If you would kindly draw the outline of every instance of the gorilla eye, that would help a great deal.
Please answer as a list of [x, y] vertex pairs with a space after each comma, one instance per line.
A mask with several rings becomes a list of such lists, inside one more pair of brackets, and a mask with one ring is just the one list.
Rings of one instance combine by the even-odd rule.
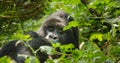
[[54, 31], [54, 27], [48, 27], [47, 30], [50, 31]]

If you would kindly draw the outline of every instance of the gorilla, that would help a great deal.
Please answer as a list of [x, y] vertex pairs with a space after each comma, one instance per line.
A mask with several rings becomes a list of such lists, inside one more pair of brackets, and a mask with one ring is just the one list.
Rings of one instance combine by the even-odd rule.
[[[18, 56], [18, 54], [24, 54], [30, 56], [34, 56], [34, 55], [31, 49], [29, 49], [31, 48], [24, 45], [27, 44], [28, 44], [35, 50], [39, 49], [41, 46], [49, 46], [53, 47], [52, 46], [51, 40], [58, 42], [62, 45], [69, 44], [71, 43], [72, 44], [76, 47], [74, 48], [78, 48], [79, 46], [78, 37], [79, 39], [78, 35], [79, 35], [78, 27], [73, 27], [70, 29], [63, 31], [63, 27], [67, 26], [69, 22], [74, 20], [70, 15], [63, 11], [60, 11], [56, 12], [52, 14], [46, 19], [45, 20], [42, 24], [40, 28], [37, 32], [31, 31], [27, 32], [27, 34], [29, 34], [32, 39], [33, 40], [31, 40], [28, 42], [23, 42], [19, 40], [15, 40], [11, 41], [3, 46], [1, 50], [0, 51], [0, 57], [7, 56], [11, 58], [12, 59], [13, 59], [18, 63], [24, 63], [25, 58], [21, 56]], [[44, 53], [39, 50], [36, 54], [37, 58], [39, 59], [41, 63], [44, 63], [48, 57], [48, 54]]]

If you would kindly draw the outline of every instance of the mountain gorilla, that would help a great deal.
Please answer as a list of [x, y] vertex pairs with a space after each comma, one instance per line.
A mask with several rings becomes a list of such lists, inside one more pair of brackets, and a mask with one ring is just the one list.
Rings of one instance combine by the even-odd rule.
[[[40, 46], [52, 46], [51, 44], [51, 40], [58, 42], [63, 45], [65, 44], [69, 44], [71, 43], [76, 47], [74, 48], [78, 48], [79, 44], [78, 43], [78, 37], [79, 39], [78, 34], [79, 36], [78, 32], [78, 28], [76, 27], [74, 27], [68, 30], [63, 31], [63, 27], [68, 25], [69, 22], [74, 20], [73, 19], [70, 15], [69, 15], [66, 13], [62, 11], [57, 11], [59, 12], [56, 12], [49, 16], [44, 22], [41, 26], [39, 30], [37, 32], [31, 31], [27, 33], [31, 35], [29, 36], [33, 39], [28, 42], [22, 42], [18, 40], [15, 40], [10, 42], [3, 46], [0, 52], [0, 57], [2, 57], [6, 55], [7, 56], [8, 56], [13, 59], [18, 63], [24, 63], [25, 58], [21, 56], [18, 55], [20, 54], [24, 54], [30, 56], [34, 56], [34, 55], [30, 48], [26, 46], [25, 45], [25, 44], [29, 44], [34, 50], [36, 50], [40, 48]], [[37, 58], [39, 59], [41, 63], [44, 63], [48, 57], [48, 55], [47, 54], [42, 52], [39, 50], [36, 54]]]

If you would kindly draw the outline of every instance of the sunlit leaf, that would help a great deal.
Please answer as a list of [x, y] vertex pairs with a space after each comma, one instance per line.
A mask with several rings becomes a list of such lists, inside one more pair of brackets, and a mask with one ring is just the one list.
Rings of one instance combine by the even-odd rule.
[[0, 63], [10, 63], [12, 60], [6, 56], [5, 56], [1, 58], [0, 59]]
[[71, 21], [68, 25], [63, 28], [63, 31], [67, 30], [73, 27], [77, 27], [79, 25], [77, 21]]
[[91, 41], [95, 39], [99, 39], [97, 40], [101, 41], [103, 40], [103, 34], [97, 33], [95, 33], [91, 35], [90, 38]]

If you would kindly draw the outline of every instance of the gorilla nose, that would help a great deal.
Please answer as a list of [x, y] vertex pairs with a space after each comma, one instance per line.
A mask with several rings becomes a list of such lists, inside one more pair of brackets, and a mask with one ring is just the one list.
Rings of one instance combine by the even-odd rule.
[[53, 37], [54, 40], [58, 39], [58, 37]]
[[47, 34], [45, 38], [48, 40], [54, 40], [58, 41], [59, 39], [58, 35], [56, 34], [50, 33], [48, 34]]
[[54, 40], [58, 40], [58, 36], [56, 35], [51, 35], [48, 37]]

